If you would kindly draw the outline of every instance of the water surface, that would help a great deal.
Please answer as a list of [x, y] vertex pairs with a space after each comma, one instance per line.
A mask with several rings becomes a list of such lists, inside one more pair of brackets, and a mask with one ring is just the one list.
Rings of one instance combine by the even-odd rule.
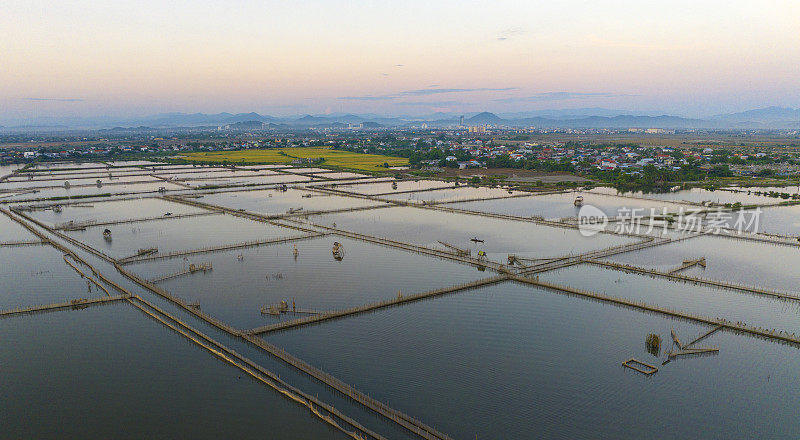
[[[472, 252], [473, 257], [483, 250], [492, 261], [505, 262], [509, 254], [533, 257], [551, 257], [584, 252], [637, 241], [633, 238], [606, 234], [584, 237], [575, 229], [546, 226], [533, 223], [491, 218], [484, 216], [444, 212], [412, 207], [395, 207], [357, 212], [310, 216], [309, 220], [313, 223], [328, 226], [335, 224], [337, 228], [416, 244], [429, 247], [444, 249], [441, 241]], [[472, 242], [473, 237], [484, 242]]]
[[[0, 247], [0, 259], [3, 263], [0, 267], [0, 310], [66, 302], [80, 298], [93, 298], [107, 295], [103, 291], [83, 278], [64, 261], [63, 254], [52, 246], [38, 246], [10, 247]], [[70, 260], [85, 273], [91, 272]]]
[[308, 410], [245, 375], [127, 304], [119, 303], [76, 311], [65, 311], [0, 320], [0, 361], [4, 377], [0, 384], [0, 423], [5, 438], [68, 439], [109, 438], [121, 439], [166, 438], [214, 439], [227, 438], [277, 439], [346, 438], [343, 434], [310, 415]]
[[539, 216], [549, 219], [557, 219], [578, 216], [582, 207], [574, 205], [577, 196], [582, 195], [584, 199], [584, 206], [593, 206], [598, 208], [609, 217], [632, 216], [635, 208], [637, 216], [661, 215], [665, 212], [677, 212], [684, 206], [674, 203], [632, 199], [592, 193], [580, 193], [570, 192], [558, 194], [534, 195], [527, 197], [510, 198], [457, 203], [450, 203], [446, 206], [460, 209], [526, 217]]
[[[795, 409], [800, 393], [795, 381], [800, 362], [797, 348], [730, 333], [716, 333], [703, 343], [721, 347], [718, 356], [676, 360], [661, 366], [662, 357], [650, 355], [644, 346], [648, 333], [659, 333], [666, 346], [672, 328], [686, 340], [705, 332], [708, 327], [515, 284], [501, 284], [377, 312], [266, 336], [292, 353], [457, 438], [504, 439], [542, 438], [553, 439], [643, 438], [675, 439], [696, 438], [750, 439], [755, 438], [798, 438], [800, 425]], [[660, 371], [650, 378], [622, 367], [620, 363], [632, 357], [657, 365]]]
[[[784, 300], [713, 287], [620, 271], [589, 265], [579, 265], [544, 273], [538, 275], [539, 279], [555, 284], [568, 286], [582, 290], [602, 293], [612, 296], [641, 302], [683, 312], [713, 318], [723, 318], [733, 322], [740, 322], [764, 328], [783, 330], [800, 335], [800, 302], [793, 300]], [[704, 276], [703, 269], [695, 269], [695, 273]]]
[[683, 260], [705, 257], [707, 262], [707, 268], [701, 272], [697, 269], [686, 271], [686, 275], [695, 275], [713, 279], [800, 293], [800, 273], [797, 269], [800, 265], [800, 248], [711, 236], [704, 236], [633, 252], [626, 253], [610, 257], [612, 261], [668, 271], [680, 265]]
[[[290, 308], [293, 300], [298, 310], [323, 312], [358, 306], [378, 301], [395, 299], [399, 294], [410, 295], [491, 276], [491, 273], [480, 272], [474, 267], [409, 252], [338, 237], [325, 237], [288, 244], [264, 246], [188, 257], [188, 262], [177, 259], [130, 265], [129, 269], [148, 280], [185, 270], [188, 264], [211, 264], [214, 270], [186, 275], [157, 283], [171, 293], [193, 303], [198, 303], [204, 311], [239, 328], [250, 328], [278, 322], [279, 320], [301, 318], [309, 315], [288, 313], [279, 317], [261, 314], [261, 308], [286, 301]], [[333, 242], [340, 242], [344, 249], [342, 260], [335, 259], [332, 250]], [[298, 251], [296, 259], [293, 252], [295, 245]]]
[[158, 248], [159, 254], [253, 241], [259, 241], [301, 236], [305, 234], [296, 230], [227, 215], [214, 215], [115, 225], [109, 226], [111, 233], [111, 240], [103, 236], [103, 228], [88, 228], [82, 231], [67, 231], [66, 234], [89, 245], [115, 258], [121, 258], [135, 255], [138, 249]]
[[77, 204], [68, 204], [62, 205], [62, 212], [56, 212], [51, 208], [33, 211], [28, 215], [50, 225], [63, 224], [72, 221], [77, 223], [91, 221], [104, 222], [155, 217], [170, 217], [165, 214], [178, 215], [211, 212], [205, 209], [157, 198], [140, 198], [136, 199], [109, 201], [94, 201]]
[[277, 189], [247, 191], [225, 192], [205, 195], [196, 200], [201, 202], [234, 209], [238, 209], [270, 215], [284, 214], [290, 209], [294, 211], [299, 210], [306, 212], [327, 211], [348, 208], [358, 208], [372, 206], [385, 206], [384, 202], [375, 201], [358, 198], [345, 197], [318, 192], [290, 188], [285, 191]]

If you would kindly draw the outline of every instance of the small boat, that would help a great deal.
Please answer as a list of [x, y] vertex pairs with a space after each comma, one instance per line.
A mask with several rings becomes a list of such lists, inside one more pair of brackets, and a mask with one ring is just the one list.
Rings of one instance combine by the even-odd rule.
[[333, 248], [332, 249], [332, 253], [335, 259], [339, 261], [343, 260], [344, 251], [343, 246], [338, 242], [334, 242]]
[[474, 237], [469, 240], [476, 243], [484, 243], [484, 241], [483, 239], [479, 239], [476, 237]]
[[583, 196], [577, 196], [574, 201], [574, 206], [582, 206], [584, 202], [584, 200]]

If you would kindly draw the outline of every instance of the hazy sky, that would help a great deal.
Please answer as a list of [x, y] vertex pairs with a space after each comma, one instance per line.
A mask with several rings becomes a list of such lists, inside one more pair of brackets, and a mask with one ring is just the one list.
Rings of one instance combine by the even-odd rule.
[[141, 115], [164, 112], [257, 112], [276, 115], [335, 112], [421, 114], [436, 111], [487, 111], [503, 112], [558, 108], [598, 107], [661, 111], [692, 116], [774, 105], [800, 107], [800, 0], [714, 1], [513, 0], [475, 1], [426, 0], [384, 1], [211, 1], [201, 0], [77, 1], [3, 0], [0, 6], [0, 122], [36, 116]]

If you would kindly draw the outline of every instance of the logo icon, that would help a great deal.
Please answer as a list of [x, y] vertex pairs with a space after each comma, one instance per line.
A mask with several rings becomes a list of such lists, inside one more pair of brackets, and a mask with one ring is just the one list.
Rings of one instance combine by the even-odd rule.
[[609, 219], [607, 215], [597, 207], [590, 205], [583, 205], [579, 211], [578, 216], [578, 228], [581, 234], [585, 237], [591, 237], [604, 230], [608, 224]]

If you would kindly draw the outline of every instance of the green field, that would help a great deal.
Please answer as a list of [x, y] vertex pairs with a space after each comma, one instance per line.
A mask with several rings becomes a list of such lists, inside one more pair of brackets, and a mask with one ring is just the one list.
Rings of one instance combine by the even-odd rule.
[[315, 165], [321, 166], [370, 171], [386, 170], [383, 164], [387, 163], [391, 166], [403, 166], [408, 165], [408, 160], [404, 158], [393, 157], [381, 155], [365, 154], [321, 148], [307, 147], [298, 147], [294, 148], [286, 148], [208, 152], [198, 152], [181, 155], [181, 159], [198, 162], [229, 163], [288, 164], [297, 159], [310, 159], [321, 158], [325, 160]]

